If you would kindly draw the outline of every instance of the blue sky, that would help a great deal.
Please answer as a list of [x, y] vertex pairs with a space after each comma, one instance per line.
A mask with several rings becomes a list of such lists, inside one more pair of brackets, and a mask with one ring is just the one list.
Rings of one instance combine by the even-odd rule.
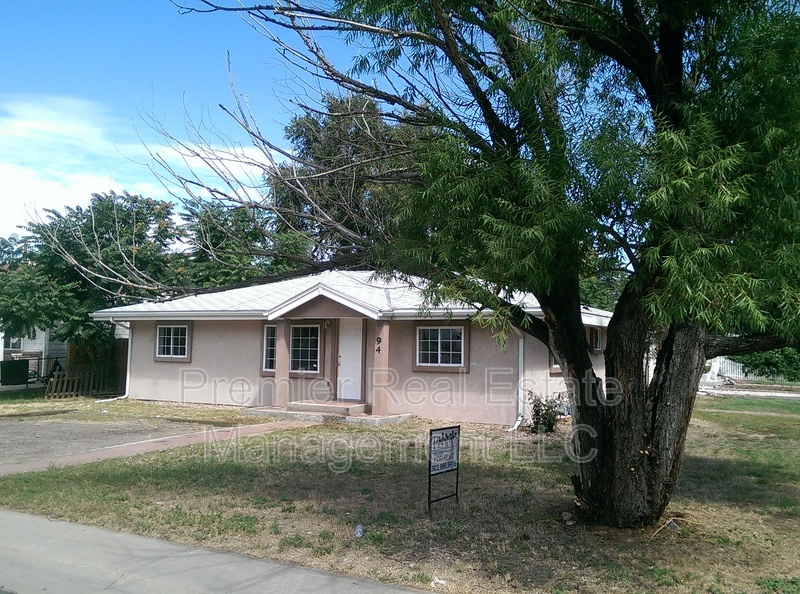
[[145, 165], [149, 160], [143, 143], [158, 148], [158, 140], [145, 122], [152, 114], [177, 136], [182, 136], [186, 118], [204, 122], [233, 137], [237, 133], [217, 104], [233, 105], [226, 64], [229, 51], [237, 91], [246, 94], [262, 128], [273, 140], [280, 141], [293, 109], [290, 98], [303, 88], [279, 61], [272, 45], [235, 14], [181, 14], [169, 0], [34, 0], [30, 2], [3, 2], [0, 18], [0, 236], [7, 237], [34, 215], [34, 210], [86, 204], [92, 193], [124, 190], [162, 199], [168, 195]]

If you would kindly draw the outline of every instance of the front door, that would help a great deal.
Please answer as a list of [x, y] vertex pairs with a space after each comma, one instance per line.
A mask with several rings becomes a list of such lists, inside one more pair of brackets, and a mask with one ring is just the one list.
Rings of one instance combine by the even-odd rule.
[[338, 365], [338, 386], [337, 395], [338, 399], [360, 401], [362, 396], [362, 318], [341, 318], [339, 322]]

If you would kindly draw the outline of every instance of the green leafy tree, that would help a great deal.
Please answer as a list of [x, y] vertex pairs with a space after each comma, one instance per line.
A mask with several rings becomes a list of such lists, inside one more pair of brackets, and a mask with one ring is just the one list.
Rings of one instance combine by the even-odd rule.
[[292, 162], [281, 165], [268, 179], [273, 201], [270, 206], [277, 212], [287, 212], [277, 221], [279, 229], [303, 232], [314, 236], [322, 253], [342, 248], [351, 251], [350, 243], [343, 240], [343, 233], [358, 236], [358, 241], [368, 247], [372, 241], [384, 241], [385, 231], [394, 212], [389, 206], [400, 200], [408, 191], [408, 179], [403, 175], [409, 170], [411, 153], [409, 143], [419, 140], [419, 133], [413, 126], [392, 124], [386, 121], [373, 98], [350, 94], [342, 96], [324, 94], [321, 110], [306, 109], [287, 126], [285, 137], [293, 145]]
[[[150, 124], [176, 152], [185, 156], [188, 164], [202, 162], [202, 170], [177, 171], [154, 152], [155, 171], [161, 173], [166, 184], [180, 187], [174, 193], [191, 219], [199, 215], [204, 227], [195, 249], [202, 261], [225, 259], [224, 252], [252, 255], [262, 270], [261, 279], [273, 279], [333, 269], [376, 267], [375, 246], [387, 243], [397, 206], [407, 200], [408, 188], [417, 177], [408, 172], [414, 158], [408, 144], [420, 141], [420, 129], [410, 121], [389, 117], [378, 109], [375, 99], [354, 92], [341, 95], [325, 94], [320, 109], [305, 106], [285, 129], [291, 150], [264, 136], [245, 102], [238, 98], [235, 109], [223, 108], [241, 127], [254, 146], [246, 150], [237, 142], [226, 145], [210, 131], [192, 128], [190, 141], [176, 137], [154, 120]], [[209, 182], [208, 171], [214, 172], [222, 183], [215, 185]], [[232, 216], [238, 220], [237, 234], [229, 224]], [[206, 241], [213, 226], [214, 241]], [[227, 235], [225, 245], [216, 242]], [[256, 282], [247, 272], [248, 282]]]
[[800, 353], [796, 348], [786, 347], [785, 348], [745, 355], [731, 356], [732, 360], [743, 364], [745, 373], [768, 377], [783, 375], [787, 381], [793, 382], [800, 381]]
[[[278, 276], [288, 274], [300, 267], [302, 262], [308, 258], [309, 244], [301, 234], [289, 231], [272, 232], [274, 225], [266, 219], [264, 210], [252, 210], [244, 207], [227, 208], [214, 201], [188, 204], [183, 215], [188, 244], [186, 268], [182, 271], [197, 288], [209, 288], [246, 283], [262, 278], [267, 274]], [[272, 255], [277, 252], [287, 254], [287, 258], [277, 259]], [[290, 256], [296, 258], [297, 262], [293, 261]]]
[[22, 239], [13, 237], [0, 243], [4, 257], [0, 290], [0, 324], [5, 332], [13, 334], [29, 333], [38, 328], [54, 328], [56, 338], [87, 348], [90, 352], [103, 353], [113, 340], [113, 330], [107, 324], [95, 323], [87, 316], [91, 311], [163, 295], [164, 284], [184, 286], [186, 282], [180, 271], [183, 265], [182, 256], [171, 249], [183, 234], [173, 221], [173, 204], [127, 194], [95, 194], [87, 207], [67, 208], [64, 214], [47, 210], [46, 219], [28, 225], [30, 235]]
[[176, 222], [174, 204], [127, 193], [119, 194], [112, 192], [107, 194], [93, 194], [88, 207], [66, 207], [63, 213], [53, 210], [46, 210], [44, 219], [29, 224], [28, 229], [36, 243], [36, 257], [54, 278], [68, 274], [76, 280], [81, 279], [90, 280], [86, 290], [97, 290], [108, 295], [108, 299], [153, 299], [168, 290], [179, 291], [186, 285], [186, 279], [181, 273], [181, 254], [175, 249], [184, 238], [184, 231]]
[[50, 328], [55, 320], [54, 311], [68, 310], [76, 305], [75, 301], [67, 297], [69, 291], [75, 286], [71, 283], [62, 284], [51, 278], [43, 267], [35, 262], [34, 241], [31, 237], [21, 238], [15, 234], [7, 239], [0, 237], [0, 326], [5, 334], [18, 336], [31, 334], [38, 328]]
[[[707, 358], [768, 350], [792, 341], [800, 329], [800, 255], [798, 246], [800, 178], [800, 20], [795, 2], [752, 3], [735, 0], [505, 1], [432, 2], [337, 0], [327, 8], [300, 2], [280, 6], [224, 4], [201, 0], [190, 10], [242, 12], [264, 25], [265, 34], [298, 66], [345, 90], [375, 99], [387, 119], [432, 131], [425, 143], [410, 143], [416, 192], [397, 201], [380, 243], [363, 241], [360, 227], [317, 204], [303, 185], [294, 188], [303, 208], [350, 242], [351, 251], [388, 269], [428, 276], [431, 299], [455, 298], [493, 310], [491, 322], [501, 336], [512, 323], [546, 344], [561, 367], [575, 400], [575, 451], [582, 461], [573, 479], [577, 505], [590, 520], [631, 528], [656, 522], [669, 502], [678, 480], [688, 424], [699, 380]], [[596, 270], [627, 270], [608, 331], [604, 381], [594, 370], [581, 317], [581, 277], [597, 263]], [[352, 67], [336, 67], [314, 34], [335, 32], [363, 49]], [[531, 292], [539, 301], [545, 318], [533, 320], [503, 296]], [[240, 106], [232, 112], [259, 148], [274, 150]], [[661, 336], [654, 376], [647, 382], [642, 365], [653, 336]], [[301, 49], [285, 41], [285, 30], [295, 31]]]

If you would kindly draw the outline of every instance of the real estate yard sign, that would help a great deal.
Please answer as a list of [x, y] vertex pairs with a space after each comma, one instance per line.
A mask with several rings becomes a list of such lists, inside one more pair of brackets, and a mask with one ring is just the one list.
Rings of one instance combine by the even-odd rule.
[[[430, 515], [432, 503], [453, 497], [458, 501], [458, 478], [459, 456], [460, 426], [454, 426], [430, 430], [429, 453], [428, 494], [428, 510]], [[434, 476], [452, 472], [455, 472], [455, 491], [432, 499], [432, 482]]]

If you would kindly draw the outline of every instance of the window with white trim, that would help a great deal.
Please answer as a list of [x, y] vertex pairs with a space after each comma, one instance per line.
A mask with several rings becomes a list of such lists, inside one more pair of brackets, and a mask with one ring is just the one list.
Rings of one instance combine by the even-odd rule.
[[187, 359], [189, 355], [189, 325], [159, 325], [157, 328], [157, 334], [156, 357], [160, 359]]
[[304, 373], [318, 373], [320, 369], [320, 325], [291, 326], [291, 346], [290, 371]]
[[551, 374], [561, 373], [561, 369], [560, 365], [556, 360], [551, 351], [548, 348], [548, 355], [549, 369]]
[[276, 333], [277, 327], [273, 325], [264, 325], [264, 343], [263, 371], [275, 372], [276, 368]]
[[4, 335], [4, 349], [9, 350], [22, 350], [23, 346], [23, 339], [20, 337], [16, 337], [9, 335]]
[[589, 329], [590, 339], [590, 346], [593, 354], [598, 354], [603, 352], [604, 348], [604, 339], [603, 330], [600, 328], [593, 327]]
[[417, 366], [447, 366], [460, 367], [464, 365], [464, 327], [438, 327], [418, 326], [417, 331]]

